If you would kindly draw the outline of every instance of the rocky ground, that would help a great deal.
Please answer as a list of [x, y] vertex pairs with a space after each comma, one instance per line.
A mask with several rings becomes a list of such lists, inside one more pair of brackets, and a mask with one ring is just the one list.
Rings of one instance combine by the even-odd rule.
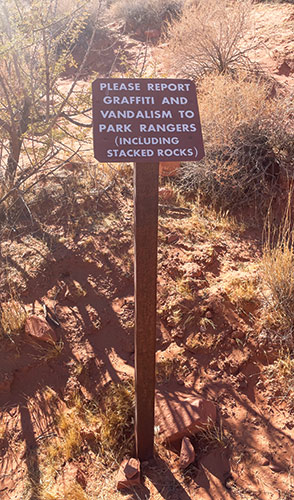
[[[108, 172], [102, 188], [95, 164], [87, 155], [87, 165], [69, 164], [53, 179], [43, 185], [32, 205], [34, 216], [5, 229], [0, 245], [0, 297], [3, 310], [9, 307], [17, 324], [23, 324], [24, 315], [41, 317], [43, 326], [28, 324], [19, 334], [3, 336], [0, 341], [0, 497], [4, 500], [63, 500], [116, 499], [286, 500], [294, 497], [293, 470], [293, 446], [294, 434], [293, 409], [272, 376], [272, 367], [280, 355], [276, 348], [269, 345], [259, 326], [264, 291], [259, 270], [262, 247], [262, 221], [256, 213], [233, 218], [188, 201], [180, 195], [175, 183], [161, 179], [159, 229], [157, 356], [157, 392], [168, 397], [196, 397], [214, 402], [218, 416], [210, 429], [191, 438], [196, 460], [186, 468], [181, 468], [179, 450], [163, 445], [161, 437], [162, 421], [158, 415], [156, 425], [156, 459], [142, 464], [143, 484], [127, 492], [116, 491], [117, 470], [120, 463], [119, 452], [107, 461], [99, 445], [101, 434], [95, 426], [95, 405], [110, 383], [127, 383], [134, 373], [134, 340], [133, 238], [132, 234], [133, 214], [131, 167], [126, 165], [117, 173]], [[260, 4], [255, 6], [255, 28], [250, 36], [264, 43], [256, 52], [256, 59], [288, 92], [294, 80], [293, 44], [294, 6], [289, 4]], [[78, 432], [71, 437], [67, 422], [73, 422]], [[81, 425], [85, 406], [88, 417]], [[157, 58], [160, 48], [154, 49]]]

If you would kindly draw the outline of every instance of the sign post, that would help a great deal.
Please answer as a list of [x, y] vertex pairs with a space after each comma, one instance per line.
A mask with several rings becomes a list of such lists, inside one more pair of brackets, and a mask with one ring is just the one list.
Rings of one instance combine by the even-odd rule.
[[135, 163], [134, 179], [135, 251], [135, 387], [136, 401], [135, 420], [136, 454], [141, 460], [146, 460], [153, 456], [154, 422], [155, 369], [156, 318], [157, 253], [158, 205], [158, 182], [159, 168], [158, 163]]
[[155, 365], [156, 323], [157, 246], [158, 216], [158, 186], [159, 162], [170, 161], [197, 161], [203, 158], [204, 152], [198, 108], [194, 83], [188, 80], [154, 79], [98, 79], [93, 82], [93, 121], [94, 157], [101, 162], [135, 162], [134, 173], [135, 295], [135, 392], [136, 400], [135, 423], [136, 455], [141, 461], [153, 457], [154, 433]]

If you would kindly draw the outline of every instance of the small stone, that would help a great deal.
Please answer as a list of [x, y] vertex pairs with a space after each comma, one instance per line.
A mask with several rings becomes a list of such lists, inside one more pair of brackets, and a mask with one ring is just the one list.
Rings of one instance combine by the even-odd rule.
[[201, 267], [197, 264], [188, 262], [182, 266], [182, 270], [184, 274], [184, 276], [192, 278], [199, 278], [203, 275]]
[[140, 474], [140, 463], [138, 459], [130, 458], [132, 459], [127, 459], [123, 461], [118, 472], [117, 481], [117, 489], [120, 490], [126, 489], [130, 489], [134, 486], [141, 485]]
[[277, 472], [277, 473], [282, 471], [283, 469], [283, 467], [277, 464], [272, 464], [271, 463], [270, 468], [273, 472]]
[[211, 311], [207, 311], [205, 314], [205, 316], [206, 318], [211, 319], [212, 318], [212, 314]]
[[179, 235], [176, 233], [173, 233], [169, 234], [166, 238], [166, 242], [172, 244], [170, 243], [174, 243], [178, 241], [179, 239]]
[[80, 432], [80, 434], [83, 440], [87, 442], [93, 442], [96, 438], [95, 432], [94, 431], [90, 429], [82, 428]]
[[217, 360], [213, 360], [209, 365], [209, 367], [210, 369], [215, 371], [219, 369], [218, 363]]
[[84, 490], [85, 488], [86, 490], [87, 482], [86, 478], [83, 472], [79, 469], [78, 469], [76, 473], [76, 480]]
[[268, 466], [270, 462], [269, 461], [269, 460], [265, 458], [262, 462], [261, 465], [264, 466]]
[[190, 437], [185, 436], [182, 440], [180, 456], [180, 467], [184, 469], [188, 467], [190, 464], [194, 462], [195, 458], [195, 451], [193, 446], [189, 438]]
[[244, 339], [246, 335], [245, 331], [239, 330], [235, 330], [232, 335], [234, 339], [238, 339], [240, 340]]
[[125, 474], [128, 479], [131, 479], [139, 473], [137, 472], [140, 472], [140, 461], [134, 458], [130, 458], [128, 462], [125, 467]]
[[290, 429], [293, 429], [294, 425], [294, 422], [290, 421], [289, 420], [286, 424], [286, 427]]
[[169, 201], [173, 199], [175, 195], [173, 190], [169, 188], [165, 187], [161, 187], [163, 188], [159, 188], [159, 198], [163, 200], [164, 201]]
[[283, 75], [287, 77], [289, 76], [291, 72], [291, 68], [286, 61], [283, 61], [283, 63], [279, 65], [278, 69], [277, 67], [277, 74], [279, 75]]
[[32, 315], [27, 318], [25, 326], [25, 333], [31, 336], [35, 339], [43, 341], [48, 343], [55, 344], [57, 341], [57, 337], [55, 332], [52, 327], [48, 324], [46, 320], [34, 315]]

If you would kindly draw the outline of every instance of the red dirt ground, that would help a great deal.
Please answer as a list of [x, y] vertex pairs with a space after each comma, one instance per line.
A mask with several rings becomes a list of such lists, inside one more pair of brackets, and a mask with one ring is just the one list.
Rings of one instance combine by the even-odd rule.
[[[60, 343], [54, 348], [33, 341], [23, 334], [0, 339], [0, 500], [30, 500], [50, 498], [56, 500], [110, 499], [219, 500], [287, 500], [293, 498], [294, 429], [293, 412], [282, 398], [278, 387], [273, 387], [264, 370], [279, 354], [259, 336], [256, 325], [262, 299], [257, 271], [261, 248], [261, 229], [256, 220], [246, 229], [236, 222], [196, 206], [192, 211], [175, 198], [170, 204], [184, 206], [182, 213], [170, 207], [161, 199], [159, 230], [157, 356], [158, 366], [158, 387], [165, 391], [187, 393], [192, 390], [216, 403], [218, 410], [218, 424], [209, 435], [195, 437], [196, 461], [184, 472], [179, 471], [179, 454], [164, 448], [157, 440], [157, 458], [142, 466], [144, 482], [142, 487], [125, 494], [115, 490], [115, 466], [108, 469], [87, 445], [79, 457], [62, 465], [56, 472], [55, 479], [58, 491], [55, 496], [41, 497], [38, 492], [42, 484], [46, 447], [58, 432], [54, 420], [56, 408], [47, 396], [49, 386], [64, 405], [75, 391], [88, 401], [98, 399], [109, 381], [117, 383], [133, 376], [134, 366], [133, 328], [134, 324], [132, 213], [132, 185], [125, 177], [122, 184], [117, 183], [97, 200], [97, 193], [88, 193], [59, 205], [53, 194], [61, 185], [44, 186], [36, 209], [38, 222], [7, 231], [0, 244], [0, 298], [2, 303], [10, 300], [11, 294], [24, 305], [27, 312], [43, 315], [42, 302], [56, 313], [61, 325], [56, 331]], [[275, 45], [278, 19], [283, 23], [293, 21], [294, 7], [290, 5], [256, 6], [256, 33], [267, 39], [269, 50]], [[281, 74], [284, 61], [292, 69], [291, 38], [288, 26], [276, 47], [281, 52], [262, 59], [269, 70], [273, 71], [273, 61], [280, 59], [275, 71], [281, 83], [291, 86], [294, 73]], [[251, 277], [255, 284], [255, 292], [249, 299], [233, 295], [239, 284], [247, 284]], [[66, 493], [68, 484], [77, 481], [85, 492], [84, 497]]]

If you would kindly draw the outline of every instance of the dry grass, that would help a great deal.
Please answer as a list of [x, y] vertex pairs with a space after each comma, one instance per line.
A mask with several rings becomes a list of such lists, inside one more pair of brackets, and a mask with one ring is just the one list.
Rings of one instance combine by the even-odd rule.
[[40, 484], [35, 483], [31, 476], [29, 490], [33, 489], [38, 492], [40, 500], [60, 500], [60, 480], [62, 479], [62, 500], [86, 500], [91, 497], [76, 482], [69, 484], [61, 478], [64, 466], [69, 463], [78, 463], [82, 456], [89, 457], [96, 456], [101, 471], [104, 466], [116, 468], [123, 458], [133, 452], [134, 442], [134, 390], [132, 380], [118, 384], [111, 383], [101, 397], [100, 403], [93, 401], [87, 402], [77, 393], [73, 394], [67, 406], [61, 402], [55, 392], [47, 388], [43, 395], [47, 401], [56, 408], [55, 427], [57, 436], [44, 443], [38, 452], [39, 457], [41, 476]]
[[291, 347], [294, 341], [294, 256], [293, 241], [294, 231], [292, 225], [289, 209], [286, 214], [283, 222], [276, 232], [271, 226], [267, 231], [267, 238], [265, 243], [261, 266], [263, 290], [263, 309], [261, 317], [261, 324], [270, 334], [274, 342], [278, 342], [283, 346]]
[[229, 433], [223, 426], [221, 422], [218, 424], [212, 424], [206, 429], [198, 433], [196, 437], [197, 441], [197, 448], [200, 448], [202, 453], [206, 453], [212, 449], [216, 448], [225, 449], [230, 447], [232, 443], [232, 437]]
[[293, 410], [294, 406], [294, 360], [293, 353], [289, 349], [285, 349], [279, 353], [278, 358], [271, 364], [266, 367], [264, 371], [264, 375], [271, 385], [273, 395], [277, 403], [280, 402], [285, 401], [290, 409]]
[[183, 0], [116, 0], [111, 4], [109, 15], [113, 19], [123, 20], [127, 31], [137, 32], [139, 34], [144, 33], [144, 30], [153, 29], [160, 30], [164, 23], [174, 18], [179, 16], [184, 2]]
[[21, 333], [24, 328], [25, 323], [26, 319], [26, 313], [24, 307], [17, 301], [12, 299], [8, 302], [0, 304], [0, 335], [13, 335]]
[[263, 258], [263, 282], [268, 288], [267, 303], [271, 316], [272, 323], [278, 325], [284, 329], [288, 329], [290, 333], [293, 333], [294, 319], [294, 258], [293, 249], [286, 246], [279, 245], [275, 248], [271, 249], [267, 249]]
[[83, 437], [83, 429], [90, 430], [94, 437], [92, 444], [103, 461], [107, 463], [119, 462], [124, 456], [132, 451], [134, 435], [134, 390], [132, 380], [118, 384], [111, 383], [103, 394], [100, 403], [93, 401], [90, 404], [83, 400], [79, 394], [74, 394], [69, 404], [71, 406], [58, 412], [56, 419], [56, 425], [60, 434], [58, 438], [47, 447], [47, 455], [50, 461], [55, 467], [57, 463], [66, 462], [79, 456], [82, 447], [84, 443]]
[[62, 498], [60, 490], [58, 491], [56, 487], [51, 488], [46, 491], [41, 491], [38, 497], [38, 500], [62, 500], [77, 500], [89, 500], [89, 497], [82, 488], [77, 482], [73, 482], [72, 484], [66, 487], [62, 493]]
[[248, 65], [248, 59], [247, 54], [250, 49], [241, 45], [249, 25], [249, 19], [252, 2], [248, 0], [237, 0], [233, 2], [226, 0], [200, 0], [196, 2], [187, 2], [181, 18], [177, 21], [170, 24], [168, 31], [169, 45], [168, 43], [169, 53], [168, 62], [169, 70], [182, 76], [194, 79], [209, 73], [216, 71], [221, 74], [229, 71], [233, 72], [241, 66]]
[[177, 372], [177, 368], [179, 368], [180, 363], [180, 359], [177, 357], [170, 357], [166, 358], [162, 355], [156, 362], [156, 379], [157, 383], [164, 383], [169, 381], [174, 374], [175, 376]]
[[211, 75], [204, 78], [199, 88], [199, 104], [206, 154], [205, 158], [197, 163], [184, 163], [181, 170], [181, 186], [184, 191], [198, 193], [201, 199], [221, 208], [225, 212], [233, 207], [239, 207], [250, 204], [258, 205], [259, 212], [264, 204], [268, 205], [268, 201], [274, 191], [278, 174], [282, 168], [286, 169], [293, 155], [293, 133], [290, 124], [290, 112], [292, 105], [282, 99], [269, 99], [269, 86], [264, 82], [248, 78], [247, 74], [242, 72], [235, 75]]
[[251, 302], [258, 302], [259, 295], [258, 290], [259, 283], [258, 272], [258, 266], [254, 265], [241, 272], [231, 273], [230, 278], [226, 282], [224, 286], [224, 290], [227, 296], [232, 303], [237, 306], [242, 307], [242, 305]]
[[107, 463], [112, 463], [117, 460], [119, 463], [126, 454], [131, 454], [134, 449], [134, 426], [135, 396], [133, 382], [128, 381], [120, 384], [110, 384], [105, 393], [103, 399], [103, 410], [99, 412], [99, 417], [100, 421], [99, 428], [99, 451], [103, 460]]
[[[205, 330], [204, 332], [200, 332], [192, 333], [187, 339], [185, 346], [188, 350], [196, 351], [201, 350], [205, 351], [212, 352], [216, 349], [222, 339], [221, 334], [213, 333], [208, 334]], [[215, 328], [212, 322], [206, 318], [206, 322], [211, 322], [205, 326], [210, 326], [214, 329]]]

